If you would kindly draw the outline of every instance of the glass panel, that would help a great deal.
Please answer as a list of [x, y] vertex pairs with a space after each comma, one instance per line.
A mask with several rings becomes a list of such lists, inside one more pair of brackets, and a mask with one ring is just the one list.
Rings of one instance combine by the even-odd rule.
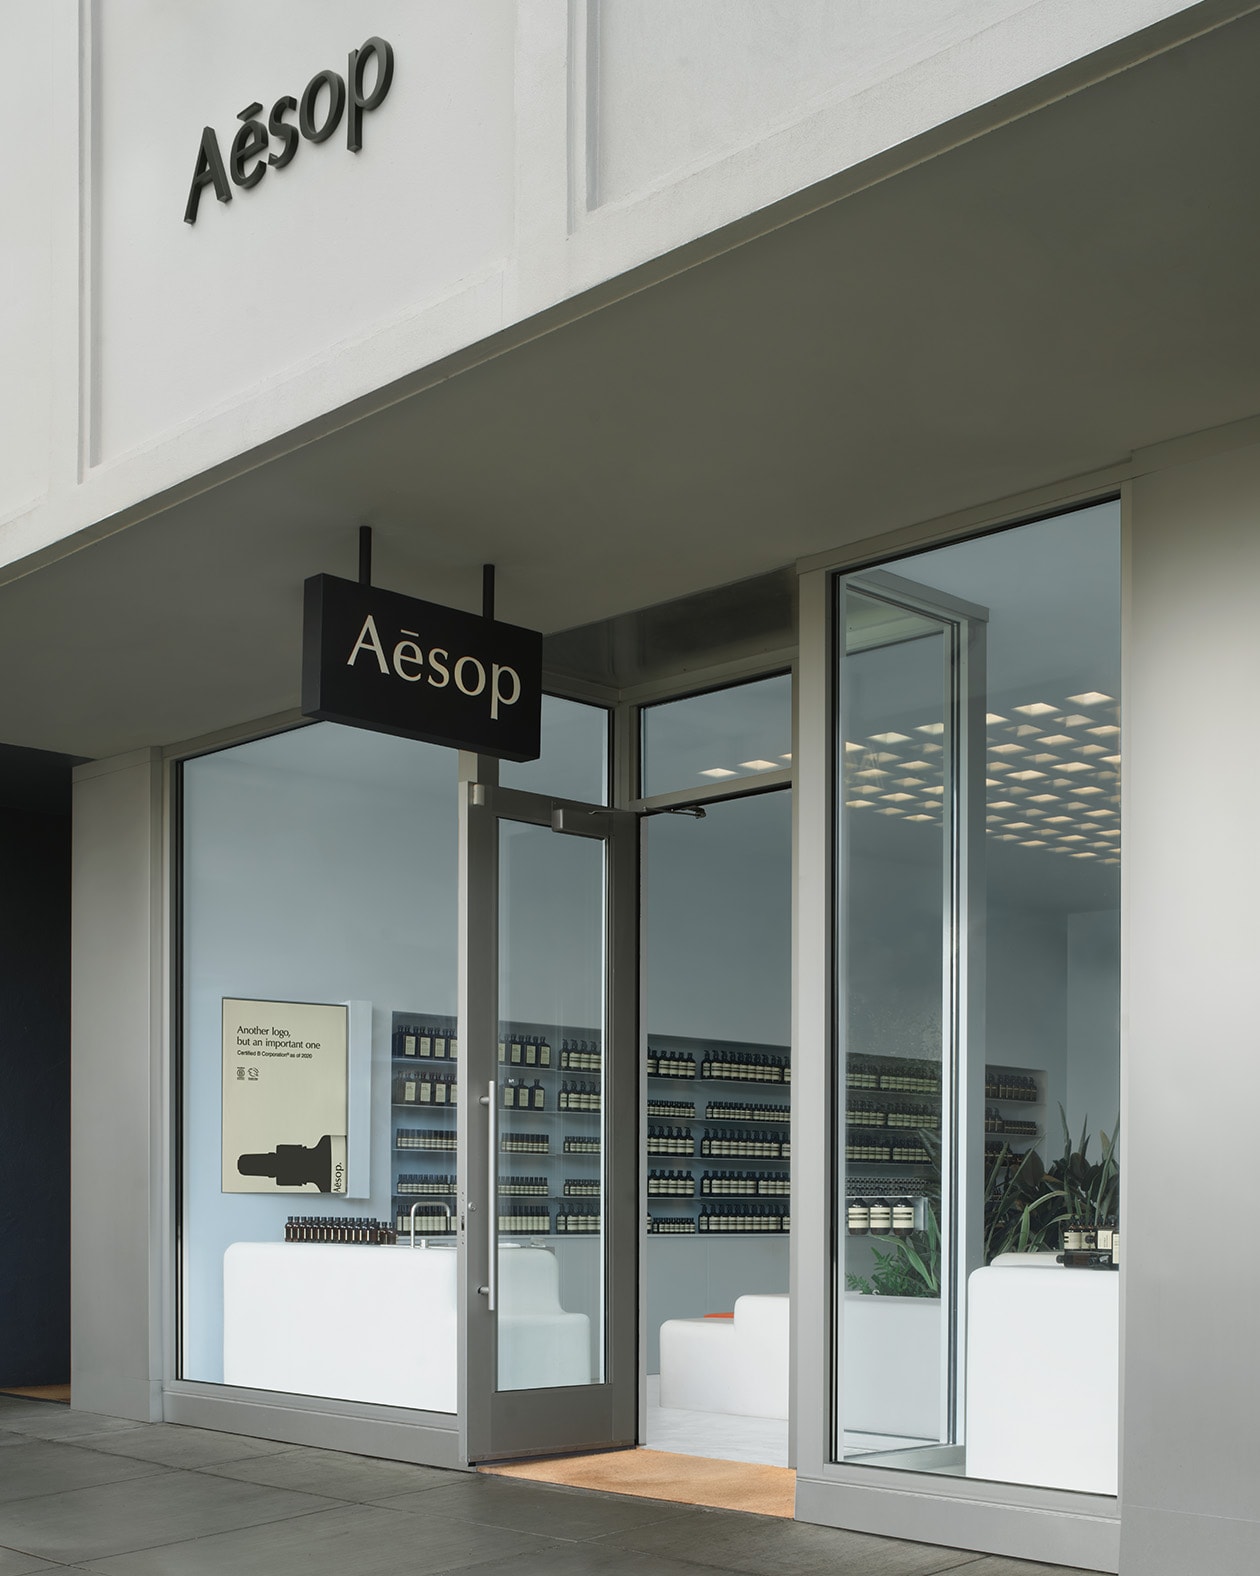
[[712, 787], [737, 778], [750, 778], [791, 767], [791, 676], [784, 674], [643, 708], [642, 717], [642, 792], [645, 797], [696, 787]]
[[[641, 1260], [646, 1292], [647, 1445], [706, 1457], [732, 1447], [730, 1413], [771, 1410], [782, 1415], [739, 1419], [745, 1427], [736, 1447], [743, 1458], [786, 1467], [789, 1458], [787, 1302], [790, 1252], [791, 964], [791, 789], [708, 804], [703, 817], [663, 813], [644, 820], [647, 1101], [644, 1135], [648, 1233]], [[732, 1314], [754, 1328], [759, 1354], [756, 1374], [698, 1359], [695, 1322], [712, 1313]]]
[[[928, 598], [967, 600], [985, 629], [984, 748], [958, 780], [960, 811], [983, 784], [986, 813], [981, 856], [972, 855], [919, 799], [935, 753], [920, 748], [908, 669], [898, 680], [908, 702], [904, 719], [860, 679], [865, 665], [905, 663], [925, 639], [888, 646], [898, 635], [841, 580], [838, 616], [852, 614], [840, 664], [840, 733], [845, 762], [837, 821], [841, 845], [841, 1020], [850, 1037], [847, 1073], [868, 1074], [861, 1098], [884, 1104], [929, 1105], [926, 1092], [874, 1090], [883, 1075], [879, 1024], [899, 1024], [918, 1046], [938, 1037], [926, 1003], [944, 999], [925, 937], [948, 935], [941, 896], [947, 863], [958, 862], [959, 956], [971, 948], [970, 980], [981, 981], [981, 1011], [962, 1026], [953, 1061], [960, 1077], [956, 1100], [950, 1100], [949, 1035], [943, 1035], [942, 1305], [957, 1327], [940, 1387], [953, 1390], [951, 1431], [937, 1428], [939, 1381], [922, 1360], [936, 1342], [919, 1284], [935, 1262], [933, 1238], [897, 1237], [895, 1226], [874, 1246], [871, 1216], [849, 1215], [859, 1174], [850, 1160], [844, 1207], [845, 1270], [866, 1282], [845, 1290], [841, 1449], [854, 1450], [858, 1403], [878, 1402], [890, 1423], [867, 1439], [863, 1462], [1106, 1494], [1116, 1493], [1118, 1412], [1118, 1278], [1119, 1149], [1120, 535], [1119, 506], [1109, 503], [897, 561], [888, 566]], [[951, 1296], [948, 1210], [966, 1224], [968, 1248]], [[859, 779], [852, 763], [868, 756], [883, 775]], [[931, 854], [914, 852], [914, 831]]]
[[843, 922], [840, 963], [842, 1031], [847, 1067], [836, 1130], [845, 1132], [844, 1245], [843, 1450], [846, 1456], [949, 1439], [943, 1354], [947, 1351], [947, 1305], [942, 1296], [941, 1121], [944, 1065], [948, 1059], [949, 857], [951, 718], [948, 696], [950, 641], [943, 625], [850, 588], [844, 591], [845, 660], [841, 669], [844, 736], [840, 753]]
[[499, 1391], [602, 1383], [605, 1351], [604, 1122], [601, 1093], [605, 1018], [606, 846], [598, 839], [556, 834], [548, 828], [501, 820], [499, 850], [499, 1009], [498, 1122], [500, 1161], [498, 1187], [498, 1387]]
[[501, 762], [499, 782], [505, 787], [600, 805], [608, 803], [608, 734], [609, 714], [604, 708], [544, 694], [542, 701], [540, 758], [530, 762]]
[[[417, 1246], [452, 1242], [449, 1215], [455, 1199], [455, 983], [457, 975], [457, 761], [450, 750], [322, 723], [194, 759], [183, 767], [184, 1092], [183, 1097], [182, 1376], [190, 1379], [448, 1412], [456, 1410], [456, 1254], [392, 1245], [392, 1237], [410, 1238], [410, 1208], [417, 1203]], [[383, 1342], [382, 1321], [400, 1334]]]

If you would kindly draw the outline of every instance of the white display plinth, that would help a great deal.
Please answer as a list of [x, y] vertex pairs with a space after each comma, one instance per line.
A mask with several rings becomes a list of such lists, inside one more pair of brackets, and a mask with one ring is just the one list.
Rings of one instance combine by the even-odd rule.
[[[452, 1413], [457, 1410], [457, 1253], [450, 1243], [423, 1248], [245, 1242], [232, 1244], [224, 1254], [224, 1382], [230, 1385]], [[507, 1246], [500, 1248], [500, 1390], [590, 1383], [589, 1319], [560, 1308], [556, 1257], [546, 1250]]]
[[966, 1472], [968, 1476], [1115, 1496], [1118, 1482], [1118, 1418], [1119, 1274], [1113, 1271], [1070, 1270], [1034, 1255], [1003, 1255], [1007, 1261], [974, 1272], [970, 1277], [967, 1355]]

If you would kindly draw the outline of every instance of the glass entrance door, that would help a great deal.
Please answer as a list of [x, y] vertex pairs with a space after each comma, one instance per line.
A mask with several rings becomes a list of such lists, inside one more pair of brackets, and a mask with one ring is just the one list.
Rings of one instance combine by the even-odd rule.
[[470, 1097], [463, 1109], [466, 1340], [463, 1382], [466, 1456], [470, 1461], [634, 1443], [637, 1418], [636, 1107], [634, 985], [636, 902], [633, 817], [606, 809], [471, 783], [465, 789], [467, 880], [464, 976]]

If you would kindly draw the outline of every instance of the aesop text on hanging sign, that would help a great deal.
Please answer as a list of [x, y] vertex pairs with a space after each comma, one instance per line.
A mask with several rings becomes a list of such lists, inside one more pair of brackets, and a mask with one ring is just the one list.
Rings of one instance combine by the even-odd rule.
[[541, 680], [541, 634], [535, 631], [329, 575], [316, 575], [305, 581], [302, 695], [303, 715], [516, 761], [536, 759], [540, 752]]

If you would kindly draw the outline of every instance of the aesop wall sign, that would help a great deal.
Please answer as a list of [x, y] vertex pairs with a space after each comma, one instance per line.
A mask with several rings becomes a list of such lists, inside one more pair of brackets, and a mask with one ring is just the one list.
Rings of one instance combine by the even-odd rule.
[[304, 715], [516, 761], [533, 760], [540, 754], [541, 680], [541, 635], [534, 631], [332, 576], [319, 574], [305, 581], [302, 700]]
[[[373, 35], [348, 55], [346, 77], [328, 68], [310, 78], [299, 99], [287, 94], [275, 99], [264, 123], [262, 102], [253, 102], [237, 113], [242, 125], [232, 138], [226, 163], [214, 127], [203, 129], [184, 215], [185, 223], [196, 224], [202, 190], [211, 186], [219, 203], [232, 201], [232, 184], [244, 190], [257, 186], [269, 168], [282, 169], [295, 158], [301, 138], [316, 144], [328, 140], [345, 119], [347, 149], [357, 153], [362, 147], [363, 115], [379, 107], [389, 92], [393, 80], [394, 51], [385, 39]], [[370, 91], [367, 86], [370, 62], [375, 68]]]

